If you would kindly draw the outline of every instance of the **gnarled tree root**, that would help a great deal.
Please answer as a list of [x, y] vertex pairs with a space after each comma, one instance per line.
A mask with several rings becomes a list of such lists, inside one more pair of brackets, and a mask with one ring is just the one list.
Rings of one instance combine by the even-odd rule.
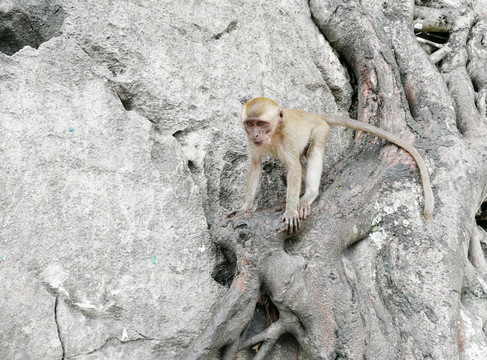
[[[278, 339], [285, 334], [293, 334], [302, 350], [314, 359], [328, 359], [333, 348], [333, 336], [325, 336], [331, 331], [322, 331], [327, 325], [312, 315], [318, 311], [307, 291], [305, 275], [306, 263], [302, 257], [288, 254], [284, 249], [284, 241], [288, 235], [284, 233], [276, 233], [267, 217], [254, 216], [246, 219], [241, 219], [226, 228], [220, 228], [214, 233], [215, 241], [218, 245], [234, 252], [237, 258], [237, 273], [230, 287], [217, 310], [203, 331], [179, 358], [186, 360], [198, 360], [207, 359], [220, 351], [224, 360], [230, 360], [237, 352], [260, 345], [254, 359], [264, 359], [272, 350]], [[258, 298], [265, 293], [279, 310], [279, 319], [259, 333], [248, 335], [246, 331], [253, 317]], [[249, 228], [253, 232], [252, 241], [244, 241]]]

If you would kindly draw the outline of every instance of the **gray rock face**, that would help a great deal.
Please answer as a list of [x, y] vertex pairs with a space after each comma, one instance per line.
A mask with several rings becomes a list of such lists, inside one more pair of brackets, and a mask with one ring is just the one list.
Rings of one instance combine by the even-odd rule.
[[[12, 58], [3, 58], [2, 75], [10, 80], [2, 83], [2, 170], [6, 176], [2, 177], [2, 281], [5, 292], [2, 315], [2, 350], [7, 358], [52, 358], [90, 353], [104, 346], [109, 339], [123, 343], [138, 340], [164, 339], [157, 329], [166, 328], [168, 339], [207, 312], [194, 306], [187, 295], [195, 285], [185, 281], [186, 275], [199, 283], [194, 296], [214, 300], [220, 291], [209, 275], [212, 256], [198, 190], [184, 161], [176, 155], [180, 150], [174, 137], [155, 134], [152, 123], [135, 112], [127, 112], [106, 80], [92, 73], [91, 60], [74, 42], [58, 36], [38, 51], [26, 48]], [[165, 353], [174, 350], [168, 340], [157, 350]], [[134, 351], [148, 346], [139, 341]], [[194, 311], [182, 311], [190, 306]]]
[[60, 1], [54, 0], [34, 1], [24, 0], [18, 1], [4, 0], [0, 6], [0, 51], [5, 54], [11, 55], [18, 51], [25, 46], [36, 48], [53, 37], [61, 35], [60, 29], [64, 21], [64, 11]]

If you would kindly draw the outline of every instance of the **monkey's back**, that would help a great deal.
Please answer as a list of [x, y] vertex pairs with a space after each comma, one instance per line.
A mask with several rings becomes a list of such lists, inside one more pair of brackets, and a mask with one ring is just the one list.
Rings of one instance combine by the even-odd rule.
[[323, 116], [298, 109], [283, 109], [284, 116], [283, 127], [282, 133], [283, 132], [285, 138], [292, 139], [294, 144], [301, 153], [305, 149], [308, 144], [311, 137], [311, 133], [318, 127], [323, 127], [327, 130], [329, 129], [329, 125], [324, 120]]

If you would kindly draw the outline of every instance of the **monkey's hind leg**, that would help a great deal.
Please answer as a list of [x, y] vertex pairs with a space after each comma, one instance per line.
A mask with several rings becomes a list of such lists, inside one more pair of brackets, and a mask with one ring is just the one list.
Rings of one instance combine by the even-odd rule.
[[318, 128], [313, 131], [313, 140], [310, 145], [307, 158], [306, 181], [306, 189], [302, 198], [300, 199], [298, 209], [300, 219], [306, 219], [311, 213], [311, 205], [318, 195], [320, 181], [325, 153], [325, 146], [328, 135], [327, 128]]

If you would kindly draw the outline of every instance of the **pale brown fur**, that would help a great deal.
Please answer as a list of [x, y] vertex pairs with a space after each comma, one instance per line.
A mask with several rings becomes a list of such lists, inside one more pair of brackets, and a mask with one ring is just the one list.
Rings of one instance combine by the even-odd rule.
[[[299, 227], [299, 219], [305, 219], [311, 212], [311, 205], [317, 197], [325, 152], [325, 147], [331, 126], [342, 126], [367, 132], [383, 138], [401, 147], [411, 154], [417, 163], [422, 177], [425, 200], [424, 214], [427, 220], [431, 220], [434, 207], [434, 199], [426, 167], [423, 160], [418, 152], [414, 147], [392, 134], [374, 126], [348, 118], [328, 114], [323, 116], [296, 109], [281, 109], [272, 99], [260, 97], [251, 100], [245, 105], [242, 115], [242, 121], [247, 132], [250, 155], [250, 164], [247, 174], [247, 180], [244, 204], [240, 210], [231, 212], [228, 216], [234, 219], [242, 213], [251, 211], [256, 195], [262, 172], [262, 160], [265, 155], [269, 155], [282, 161], [287, 171], [287, 184], [286, 209], [282, 217], [286, 230], [294, 233]], [[306, 174], [302, 174], [301, 156], [307, 156]], [[300, 200], [299, 195], [303, 177], [305, 181], [305, 192]]]

